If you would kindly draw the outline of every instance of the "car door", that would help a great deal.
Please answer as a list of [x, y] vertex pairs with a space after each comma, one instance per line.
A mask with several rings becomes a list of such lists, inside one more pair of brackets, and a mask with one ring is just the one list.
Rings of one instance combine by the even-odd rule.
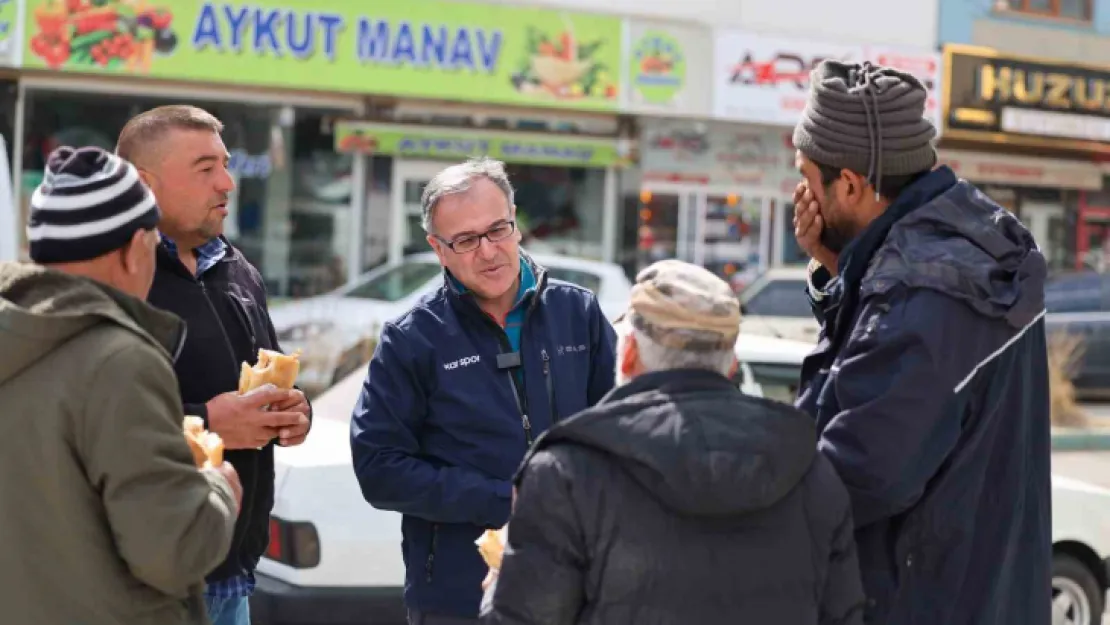
[[805, 294], [805, 284], [804, 280], [783, 279], [767, 280], [760, 285], [752, 285], [758, 290], [746, 299], [741, 322], [741, 331], [745, 332], [813, 343], [817, 340], [819, 326], [814, 318]]

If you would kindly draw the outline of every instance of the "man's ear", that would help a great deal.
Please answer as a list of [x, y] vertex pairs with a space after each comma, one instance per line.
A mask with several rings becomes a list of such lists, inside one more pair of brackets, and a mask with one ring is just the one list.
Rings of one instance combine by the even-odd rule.
[[143, 264], [145, 255], [149, 253], [150, 239], [151, 231], [137, 229], [128, 242], [120, 251], [121, 255], [121, 261], [125, 272], [130, 275], [134, 275], [140, 272]]
[[446, 246], [436, 237], [434, 235], [428, 234], [426, 240], [439, 259], [442, 266], [445, 262]]
[[624, 345], [624, 349], [622, 353], [618, 355], [619, 360], [618, 367], [623, 377], [628, 378], [635, 374], [639, 361], [638, 347], [634, 333], [629, 333], [622, 343]]
[[837, 186], [837, 198], [842, 206], [852, 206], [860, 202], [867, 192], [867, 183], [865, 177], [855, 172], [848, 169], [842, 169], [840, 173], [840, 180], [842, 184]]

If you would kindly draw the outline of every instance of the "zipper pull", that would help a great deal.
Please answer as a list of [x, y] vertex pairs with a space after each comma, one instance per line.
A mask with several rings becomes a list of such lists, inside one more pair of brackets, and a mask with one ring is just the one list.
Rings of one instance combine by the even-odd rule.
[[548, 376], [550, 372], [549, 357], [545, 349], [541, 349], [541, 356], [543, 363], [543, 375]]
[[532, 429], [530, 420], [527, 414], [522, 414], [522, 422], [524, 430], [526, 435], [526, 439], [529, 446], [533, 443], [532, 435]]

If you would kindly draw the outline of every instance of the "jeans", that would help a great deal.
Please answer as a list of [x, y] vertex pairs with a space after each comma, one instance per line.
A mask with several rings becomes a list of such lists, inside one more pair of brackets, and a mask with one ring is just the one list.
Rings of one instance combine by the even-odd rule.
[[409, 610], [407, 615], [408, 625], [475, 625], [479, 623], [478, 618], [466, 618], [438, 615]]
[[248, 597], [222, 598], [206, 597], [205, 600], [207, 605], [208, 615], [213, 625], [251, 625]]

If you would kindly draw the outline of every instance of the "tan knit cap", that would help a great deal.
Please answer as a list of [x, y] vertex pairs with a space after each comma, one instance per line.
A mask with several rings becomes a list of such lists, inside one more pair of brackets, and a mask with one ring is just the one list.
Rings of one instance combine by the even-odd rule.
[[725, 281], [702, 267], [677, 260], [664, 260], [653, 264], [639, 273], [632, 289], [630, 308], [618, 321], [627, 320], [633, 327], [659, 345], [686, 351], [704, 352], [732, 350], [739, 332], [740, 314], [740, 303]]

